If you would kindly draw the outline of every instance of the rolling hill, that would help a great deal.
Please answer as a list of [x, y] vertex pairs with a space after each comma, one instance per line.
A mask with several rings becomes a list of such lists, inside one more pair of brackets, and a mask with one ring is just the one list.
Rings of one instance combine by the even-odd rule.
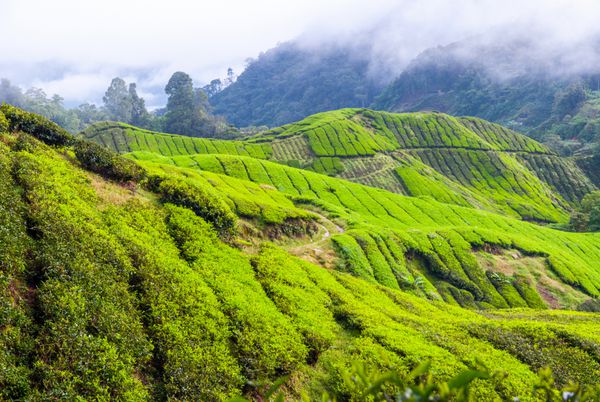
[[[431, 379], [444, 382], [480, 361], [507, 375], [475, 380], [469, 394], [476, 400], [543, 400], [534, 390], [540, 368], [551, 367], [559, 387], [571, 381], [593, 385], [600, 374], [598, 314], [547, 309], [593, 310], [600, 292], [600, 234], [567, 233], [476, 208], [403, 195], [267, 160], [273, 136], [281, 139], [288, 127], [244, 142], [223, 142], [165, 136], [119, 126], [130, 131], [112, 145], [143, 144], [153, 135], [159, 152], [135, 151], [124, 158], [94, 143], [74, 138], [46, 120], [5, 105], [0, 108], [0, 288], [0, 394], [4, 399], [187, 400], [225, 400], [241, 394], [256, 399], [283, 374], [288, 376], [282, 389], [287, 398], [320, 399], [324, 390], [339, 400], [357, 400], [364, 396], [350, 378], [358, 362], [378, 372], [393, 370], [404, 375], [424, 361], [431, 362]], [[181, 151], [200, 144], [229, 152], [197, 153], [188, 165], [172, 163], [180, 156], [161, 155], [160, 148]], [[395, 147], [391, 136], [386, 140], [370, 131], [372, 141], [356, 140], [373, 148]], [[520, 147], [553, 157], [536, 143], [523, 140]], [[504, 140], [484, 142], [501, 149]], [[481, 137], [465, 136], [480, 147]]]
[[190, 138], [149, 132], [121, 124], [105, 123], [92, 126], [81, 133], [84, 137], [102, 144], [120, 153], [136, 152], [137, 158], [146, 158], [138, 152], [149, 152], [148, 159], [161, 155], [168, 158], [161, 161], [181, 166], [193, 166], [199, 154], [239, 155], [274, 161], [406, 195], [426, 198], [457, 205], [472, 206], [529, 220], [557, 222], [566, 220], [566, 211], [577, 204], [581, 198], [596, 187], [572, 160], [560, 157], [546, 147], [516, 132], [476, 118], [457, 118], [437, 113], [394, 114], [363, 109], [343, 109], [314, 115], [298, 122], [267, 131], [242, 141], [226, 141]]

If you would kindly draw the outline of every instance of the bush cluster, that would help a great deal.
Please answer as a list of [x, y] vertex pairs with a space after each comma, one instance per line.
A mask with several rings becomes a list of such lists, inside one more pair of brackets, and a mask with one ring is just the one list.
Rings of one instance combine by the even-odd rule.
[[74, 146], [75, 155], [84, 168], [91, 171], [99, 174], [108, 179], [120, 182], [130, 182], [128, 181], [138, 182], [144, 178], [146, 172], [138, 164], [121, 156], [98, 144], [83, 140], [78, 140]]
[[41, 141], [49, 145], [58, 146], [64, 146], [71, 145], [74, 140], [72, 135], [55, 123], [37, 114], [26, 112], [13, 106], [6, 104], [2, 104], [0, 110], [9, 122], [9, 130], [14, 132], [21, 131], [32, 135]]
[[236, 225], [236, 217], [227, 204], [219, 198], [209, 193], [200, 187], [188, 183], [180, 179], [152, 176], [148, 182], [151, 190], [160, 194], [162, 202], [169, 203], [187, 208], [191, 210], [197, 215], [213, 225], [220, 234], [224, 236], [229, 236], [234, 233]]
[[8, 131], [9, 129], [9, 123], [4, 114], [0, 110], [0, 133], [3, 133]]

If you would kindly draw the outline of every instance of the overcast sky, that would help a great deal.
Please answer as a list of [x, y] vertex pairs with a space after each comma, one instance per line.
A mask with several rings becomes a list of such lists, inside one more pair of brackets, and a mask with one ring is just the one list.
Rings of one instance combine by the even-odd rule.
[[59, 93], [71, 104], [87, 101], [98, 102], [113, 76], [119, 75], [129, 81], [135, 81], [151, 106], [162, 100], [151, 93], [164, 86], [170, 75], [177, 70], [187, 71], [199, 86], [216, 77], [223, 76], [228, 66], [240, 73], [246, 60], [282, 42], [299, 37], [309, 46], [318, 46], [324, 42], [352, 42], [367, 38], [372, 42], [373, 64], [388, 74], [396, 74], [409, 60], [428, 47], [448, 43], [510, 24], [538, 28], [522, 34], [535, 35], [539, 43], [568, 44], [597, 33], [600, 17], [600, 0], [288, 0], [167, 0], [0, 0], [0, 75], [23, 87], [35, 86], [43, 88], [48, 94]]

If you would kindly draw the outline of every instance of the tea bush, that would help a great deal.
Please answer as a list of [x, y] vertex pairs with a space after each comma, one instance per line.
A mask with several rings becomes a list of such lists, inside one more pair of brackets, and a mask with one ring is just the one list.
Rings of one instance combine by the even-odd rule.
[[7, 104], [1, 104], [0, 110], [9, 122], [9, 130], [13, 132], [21, 131], [30, 134], [48, 145], [63, 146], [72, 144], [74, 139], [72, 135], [55, 123], [39, 115], [27, 112], [23, 110]]

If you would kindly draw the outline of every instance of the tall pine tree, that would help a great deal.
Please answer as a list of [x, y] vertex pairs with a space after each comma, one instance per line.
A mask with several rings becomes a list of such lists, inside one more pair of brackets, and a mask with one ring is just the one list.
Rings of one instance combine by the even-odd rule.
[[105, 108], [111, 119], [116, 121], [128, 123], [131, 122], [133, 109], [131, 98], [126, 84], [124, 80], [116, 76], [112, 81], [103, 98]]
[[199, 117], [195, 102], [195, 95], [192, 80], [189, 75], [183, 72], [176, 72], [171, 77], [165, 89], [168, 96], [167, 111], [165, 117], [165, 130], [170, 133], [190, 135], [194, 135], [194, 128]]

